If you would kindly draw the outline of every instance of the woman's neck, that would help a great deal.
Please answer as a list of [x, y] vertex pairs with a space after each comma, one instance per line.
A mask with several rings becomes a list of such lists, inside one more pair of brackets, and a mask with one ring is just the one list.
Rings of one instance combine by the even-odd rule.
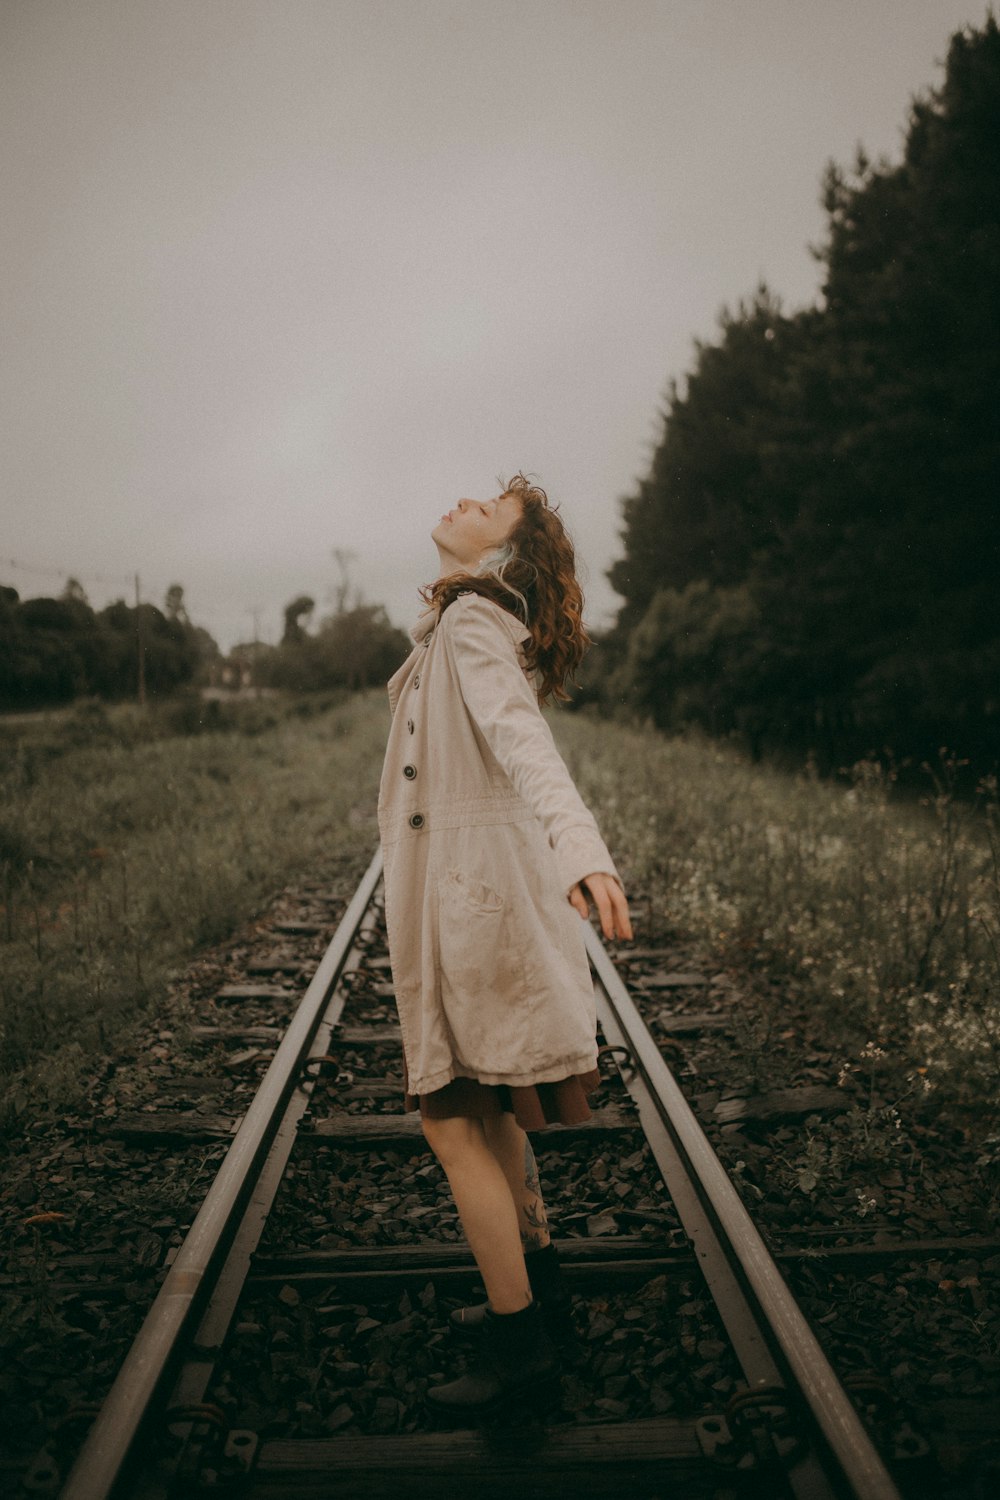
[[468, 564], [463, 562], [438, 543], [437, 548], [439, 560], [439, 569], [436, 581], [459, 575], [464, 575], [476, 570]]

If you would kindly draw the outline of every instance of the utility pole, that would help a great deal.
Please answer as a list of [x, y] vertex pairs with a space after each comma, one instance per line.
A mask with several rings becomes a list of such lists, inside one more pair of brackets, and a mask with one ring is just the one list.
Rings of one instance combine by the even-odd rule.
[[252, 659], [252, 679], [255, 690], [255, 696], [259, 702], [261, 695], [261, 688], [259, 680], [259, 621], [261, 610], [260, 605], [250, 609], [249, 613], [252, 615], [254, 627], [254, 647]]
[[145, 679], [144, 644], [140, 603], [140, 577], [137, 571], [135, 577], [136, 623], [138, 662], [138, 701], [141, 706], [145, 706], [146, 700]]
[[336, 593], [336, 612], [339, 616], [346, 611], [349, 592], [349, 568], [351, 563], [357, 560], [358, 554], [350, 549], [338, 548], [332, 548], [332, 555], [336, 561], [341, 575], [341, 580]]

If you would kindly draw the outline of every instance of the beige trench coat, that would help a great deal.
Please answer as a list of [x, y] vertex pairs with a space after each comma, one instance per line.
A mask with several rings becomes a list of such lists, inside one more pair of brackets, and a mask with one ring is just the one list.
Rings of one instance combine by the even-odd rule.
[[440, 617], [427, 610], [411, 633], [417, 646], [387, 686], [393, 715], [379, 794], [379, 821], [384, 859], [387, 932], [410, 1094], [430, 1093], [461, 1075], [489, 1084], [527, 1085], [587, 1072], [596, 1066], [595, 1006], [580, 916], [566, 897], [582, 876], [602, 871], [621, 881], [593, 818], [575, 788], [540, 709], [520, 648], [528, 633], [514, 616], [480, 595], [460, 595]]

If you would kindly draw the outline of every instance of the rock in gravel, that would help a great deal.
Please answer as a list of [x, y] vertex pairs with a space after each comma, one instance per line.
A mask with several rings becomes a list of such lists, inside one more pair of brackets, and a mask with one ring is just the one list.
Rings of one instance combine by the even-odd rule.
[[705, 1360], [714, 1360], [722, 1356], [726, 1350], [726, 1346], [722, 1341], [706, 1339], [699, 1341], [697, 1348], [699, 1356]]
[[152, 1231], [146, 1231], [139, 1234], [134, 1244], [133, 1251], [133, 1259], [139, 1265], [150, 1268], [156, 1267], [160, 1262], [163, 1252], [163, 1241], [160, 1235]]
[[395, 1398], [384, 1396], [379, 1396], [376, 1401], [372, 1425], [374, 1431], [380, 1433], [388, 1433], [396, 1430], [403, 1409], [401, 1405]]
[[595, 1400], [593, 1405], [596, 1411], [608, 1419], [619, 1420], [626, 1416], [628, 1409], [626, 1404], [618, 1400], [603, 1397]]
[[594, 1310], [591, 1314], [589, 1328], [587, 1334], [588, 1340], [595, 1340], [601, 1338], [614, 1331], [615, 1326], [614, 1322], [599, 1310]]

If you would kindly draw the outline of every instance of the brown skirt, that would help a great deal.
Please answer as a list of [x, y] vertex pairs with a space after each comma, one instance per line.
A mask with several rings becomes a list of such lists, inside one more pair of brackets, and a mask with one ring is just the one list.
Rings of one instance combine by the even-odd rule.
[[600, 1085], [600, 1072], [595, 1069], [584, 1074], [526, 1086], [493, 1085], [480, 1083], [477, 1079], [459, 1076], [443, 1087], [428, 1094], [417, 1096], [405, 1093], [405, 1106], [408, 1111], [419, 1110], [422, 1116], [435, 1119], [459, 1117], [494, 1118], [505, 1112], [511, 1112], [524, 1130], [538, 1130], [548, 1125], [581, 1123], [592, 1116], [587, 1096]]

